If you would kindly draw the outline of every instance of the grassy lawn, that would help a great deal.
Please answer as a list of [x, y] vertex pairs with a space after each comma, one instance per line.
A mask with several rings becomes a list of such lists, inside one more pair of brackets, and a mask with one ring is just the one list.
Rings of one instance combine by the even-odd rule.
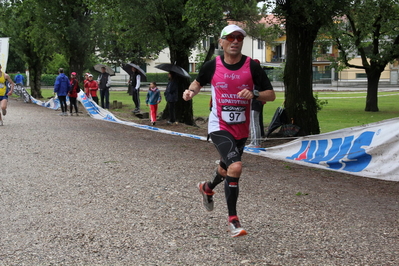
[[[319, 91], [317, 92], [319, 100], [327, 100], [328, 102], [318, 114], [318, 116], [321, 132], [324, 133], [344, 128], [362, 125], [395, 117], [399, 117], [399, 91], [379, 92], [378, 104], [380, 112], [364, 112], [366, 97], [366, 92], [351, 92]], [[116, 115], [123, 113], [130, 113], [134, 108], [132, 98], [124, 91], [111, 91], [110, 94], [111, 107], [114, 100], [123, 103], [123, 108], [112, 110]], [[194, 117], [207, 117], [209, 113], [209, 108], [210, 92], [201, 92], [193, 99]], [[274, 102], [268, 102], [264, 108], [264, 121], [266, 127], [269, 124], [277, 107], [283, 103], [284, 99], [284, 92], [276, 92], [277, 97]], [[147, 92], [147, 88], [142, 88], [140, 94], [142, 112], [149, 112], [149, 107], [145, 106], [145, 99]], [[52, 89], [42, 89], [44, 100], [52, 95]], [[159, 106], [159, 111], [164, 110], [166, 103], [164, 98]]]

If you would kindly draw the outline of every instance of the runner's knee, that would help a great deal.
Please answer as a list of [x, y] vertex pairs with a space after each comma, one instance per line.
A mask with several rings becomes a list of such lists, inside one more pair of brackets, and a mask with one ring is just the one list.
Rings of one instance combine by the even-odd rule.
[[241, 176], [242, 170], [242, 163], [240, 160], [239, 162], [235, 162], [233, 163], [228, 167], [227, 174], [228, 175], [235, 178], [239, 178]]

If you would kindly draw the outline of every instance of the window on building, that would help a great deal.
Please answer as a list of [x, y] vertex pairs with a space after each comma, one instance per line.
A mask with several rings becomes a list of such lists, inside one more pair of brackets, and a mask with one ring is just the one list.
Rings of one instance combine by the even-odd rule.
[[202, 43], [202, 47], [203, 49], [207, 49], [208, 47], [208, 40], [207, 39], [203, 39]]
[[356, 79], [363, 79], [367, 78], [367, 74], [365, 73], [356, 73]]
[[264, 41], [260, 40], [259, 38], [258, 40], [258, 49], [264, 49]]

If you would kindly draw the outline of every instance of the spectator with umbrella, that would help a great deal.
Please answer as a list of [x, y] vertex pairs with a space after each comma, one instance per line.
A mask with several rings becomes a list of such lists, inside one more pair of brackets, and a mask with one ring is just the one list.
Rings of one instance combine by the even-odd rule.
[[176, 119], [176, 113], [175, 111], [176, 107], [176, 103], [178, 100], [178, 84], [175, 79], [175, 72], [170, 71], [168, 75], [169, 81], [167, 85], [166, 89], [164, 93], [165, 98], [168, 103], [169, 107], [169, 120], [167, 123], [171, 125], [172, 124], [177, 124]]
[[177, 80], [178, 76], [189, 79], [190, 78], [191, 78], [187, 71], [185, 70], [181, 67], [174, 64], [166, 63], [165, 63], [155, 66], [155, 67], [162, 70], [169, 72], [168, 77], [169, 77], [169, 81], [167, 85], [166, 89], [164, 93], [165, 98], [168, 103], [169, 109], [169, 119], [168, 124], [177, 124], [176, 119], [176, 103], [178, 100], [178, 92], [179, 88]]
[[101, 73], [99, 76], [97, 80], [99, 87], [100, 91], [101, 107], [107, 109], [109, 109], [109, 91], [111, 84], [111, 78], [110, 74], [106, 72], [106, 67], [104, 66], [102, 67], [101, 68]]
[[140, 111], [140, 99], [139, 95], [140, 91], [141, 81], [146, 81], [146, 76], [144, 71], [137, 65], [132, 63], [129, 63], [122, 67], [130, 76], [129, 83], [129, 88], [128, 92], [132, 95], [132, 99], [135, 105], [135, 110], [134, 108], [133, 113], [139, 113]]

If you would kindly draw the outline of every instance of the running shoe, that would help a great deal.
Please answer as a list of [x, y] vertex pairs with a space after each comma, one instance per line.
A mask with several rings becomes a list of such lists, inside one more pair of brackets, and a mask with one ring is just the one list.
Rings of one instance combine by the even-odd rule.
[[5, 110], [4, 108], [2, 111], [3, 116], [5, 116], [7, 112], [6, 108]]
[[231, 219], [228, 224], [228, 230], [230, 231], [231, 235], [231, 237], [235, 237], [247, 235], [247, 231], [242, 228], [238, 219], [238, 217], [234, 217], [236, 218]]
[[198, 183], [198, 188], [200, 193], [203, 197], [203, 204], [207, 211], [211, 211], [214, 209], [214, 205], [213, 196], [215, 192], [207, 193], [204, 190], [204, 186], [206, 183], [205, 181], [203, 182]]

